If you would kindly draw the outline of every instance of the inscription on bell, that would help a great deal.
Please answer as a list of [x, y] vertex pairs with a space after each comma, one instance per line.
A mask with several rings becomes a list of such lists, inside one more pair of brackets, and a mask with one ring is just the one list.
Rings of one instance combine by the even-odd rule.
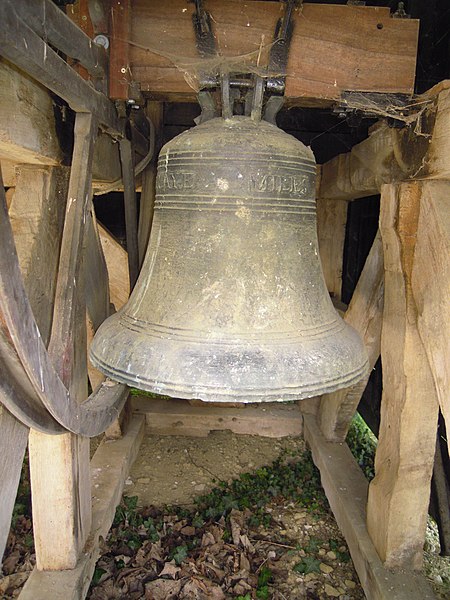
[[160, 171], [158, 174], [158, 180], [157, 185], [165, 190], [188, 190], [193, 188], [194, 182], [194, 174], [190, 172], [186, 172], [174, 171], [169, 173]]
[[293, 193], [297, 195], [304, 196], [311, 192], [310, 180], [306, 176], [284, 175], [260, 174], [258, 173], [250, 175], [249, 182], [249, 191], [284, 193]]

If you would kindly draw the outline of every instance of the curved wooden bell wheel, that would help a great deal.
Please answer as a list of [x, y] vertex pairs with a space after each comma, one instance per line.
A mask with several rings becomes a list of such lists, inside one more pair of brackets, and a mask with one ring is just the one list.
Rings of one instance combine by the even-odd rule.
[[[31, 387], [24, 395], [17, 392], [9, 397], [8, 406], [13, 413], [26, 424], [50, 433], [61, 433], [68, 431], [89, 437], [100, 434], [117, 418], [126, 398], [126, 386], [107, 381], [85, 401], [80, 403], [74, 398], [79, 381], [86, 378], [86, 356], [78, 356], [83, 345], [77, 337], [85, 335], [81, 328], [85, 328], [84, 318], [78, 317], [85, 313], [83, 259], [82, 250], [88, 211], [91, 200], [90, 192], [91, 184], [90, 167], [97, 130], [97, 121], [90, 113], [77, 113], [75, 125], [75, 141], [57, 283], [52, 330], [48, 352], [42, 339], [28, 300], [22, 279], [2, 185], [0, 212], [0, 237], [2, 248], [0, 255], [0, 315]], [[18, 379], [18, 363], [11, 348], [8, 352], [4, 334], [1, 339], [2, 351], [9, 354], [9, 363], [2, 366], [8, 373], [3, 386], [11, 387], [11, 383]]]

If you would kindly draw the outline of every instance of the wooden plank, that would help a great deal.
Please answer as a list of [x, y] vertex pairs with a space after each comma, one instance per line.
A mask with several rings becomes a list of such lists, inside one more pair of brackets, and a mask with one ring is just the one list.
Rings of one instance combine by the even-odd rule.
[[127, 301], [130, 294], [130, 288], [127, 252], [112, 235], [102, 225], [98, 223], [100, 240], [107, 265], [109, 280], [110, 298], [117, 312]]
[[412, 275], [412, 292], [417, 308], [419, 334], [429, 361], [439, 400], [440, 408], [445, 420], [447, 432], [450, 432], [450, 318], [450, 185], [449, 181], [431, 181], [422, 183], [422, 195]]
[[112, 0], [110, 8], [110, 41], [109, 64], [110, 68], [109, 73], [109, 97], [115, 100], [127, 100], [129, 97], [129, 88], [131, 76], [129, 57], [129, 43], [131, 28], [131, 0]]
[[423, 576], [412, 572], [407, 568], [403, 571], [392, 571], [384, 567], [369, 536], [366, 525], [366, 503], [368, 483], [346, 444], [326, 441], [322, 435], [313, 416], [308, 415], [304, 416], [304, 437], [311, 449], [314, 462], [320, 471], [322, 485], [337, 523], [347, 542], [354, 565], [367, 600], [436, 600], [432, 590]]
[[92, 528], [86, 545], [74, 569], [62, 571], [41, 571], [34, 569], [19, 596], [20, 600], [83, 600], [87, 593], [94, 571], [96, 562], [100, 554], [100, 540], [106, 538], [114, 517], [116, 507], [120, 501], [125, 480], [128, 476], [129, 470], [137, 455], [144, 433], [144, 416], [134, 416], [124, 437], [119, 440], [102, 443], [97, 450], [91, 462], [92, 482], [91, 486], [92, 504]]
[[134, 174], [134, 163], [131, 142], [127, 139], [123, 138], [120, 142], [120, 153], [122, 168], [122, 174], [124, 189], [124, 199], [127, 249], [130, 286], [131, 291], [136, 282], [139, 272], [138, 228], [136, 190]]
[[132, 409], [138, 413], [147, 415], [147, 428], [149, 432], [161, 435], [183, 435], [206, 436], [211, 430], [230, 430], [235, 433], [268, 437], [282, 437], [292, 435], [302, 435], [302, 416], [297, 405], [283, 405], [247, 406], [241, 409], [229, 408], [214, 406], [193, 406], [185, 400], [165, 400], [151, 399], [144, 396], [132, 396]]
[[89, 83], [84, 80], [44, 41], [36, 34], [16, 12], [13, 0], [2, 0], [0, 26], [0, 48], [1, 54], [43, 85], [68, 102], [69, 106], [76, 112], [92, 112], [97, 114], [101, 124], [115, 134], [120, 136], [121, 132], [115, 108], [112, 102], [104, 95], [96, 91]]
[[362, 338], [368, 352], [369, 362], [369, 372], [359, 383], [352, 387], [336, 391], [322, 396], [318, 415], [318, 420], [323, 435], [329, 440], [343, 442], [347, 434], [351, 420], [357, 409], [360, 400], [369, 379], [370, 373], [379, 357], [381, 345], [381, 335], [384, 295], [384, 282], [383, 251], [380, 233], [377, 234], [348, 308], [343, 319], [358, 331]]
[[[302, 8], [294, 13], [295, 24], [287, 69], [286, 96], [288, 103], [301, 105], [309, 102], [327, 104], [338, 99], [343, 90], [413, 93], [418, 30], [418, 21], [391, 19], [388, 8], [306, 4]], [[202, 63], [198, 56], [192, 24], [193, 6], [186, 5], [185, 0], [171, 0], [163, 4], [132, 0], [132, 30], [130, 55], [133, 78], [153, 98], [166, 100], [175, 95], [178, 101], [196, 96], [192, 88], [198, 87], [198, 74], [201, 69], [217, 72], [225, 67], [236, 70], [264, 72], [268, 61], [268, 52], [280, 13], [280, 3], [270, 2], [209, 0], [207, 9], [211, 13], [219, 57]]]
[[368, 530], [380, 556], [387, 567], [394, 568], [421, 569], [437, 430], [438, 399], [428, 360], [417, 327], [417, 312], [412, 294], [411, 281], [423, 182], [416, 181], [383, 187], [380, 221], [384, 251], [385, 277], [385, 293], [381, 347], [383, 367], [383, 392], [381, 406], [381, 418], [375, 462], [375, 477], [369, 488], [367, 515]]
[[46, 90], [4, 60], [0, 60], [0, 157], [19, 163], [31, 163], [45, 165], [57, 165], [63, 158], [56, 131], [52, 99]]
[[0, 479], [1, 483], [0, 490], [0, 566], [2, 560], [10, 528], [12, 515], [22, 468], [23, 460], [27, 444], [29, 429], [4, 408], [1, 403], [1, 392], [0, 394], [0, 454], [2, 458], [0, 462]]
[[320, 197], [317, 200], [317, 227], [320, 259], [328, 291], [333, 298], [341, 299], [343, 256], [347, 215], [347, 203], [343, 202], [338, 202]]

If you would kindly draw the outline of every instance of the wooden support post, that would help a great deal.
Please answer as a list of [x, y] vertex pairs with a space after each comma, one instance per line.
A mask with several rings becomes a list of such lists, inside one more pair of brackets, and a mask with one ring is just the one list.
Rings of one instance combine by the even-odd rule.
[[341, 299], [343, 256], [348, 204], [343, 201], [337, 201], [319, 197], [317, 200], [317, 226], [320, 257], [328, 291], [337, 300]]
[[417, 307], [419, 333], [427, 355], [438, 394], [440, 408], [445, 420], [447, 433], [450, 433], [450, 280], [450, 181], [427, 181], [422, 183], [422, 200], [417, 233], [417, 238], [412, 276], [412, 292]]
[[345, 316], [344, 320], [356, 329], [361, 336], [368, 352], [369, 358], [369, 372], [366, 377], [353, 387], [322, 395], [318, 416], [318, 421], [323, 434], [326, 439], [334, 441], [344, 441], [352, 418], [356, 411], [370, 374], [380, 354], [381, 334], [384, 292], [383, 248], [380, 234], [378, 234], [375, 239]]
[[[91, 527], [91, 511], [89, 457], [89, 439], [69, 433], [58, 436], [51, 436], [32, 430], [29, 437], [30, 470], [32, 490], [33, 514], [37, 568], [41, 570], [74, 569]], [[72, 396], [81, 402], [87, 398], [86, 328], [85, 321], [86, 312], [83, 262], [81, 250], [84, 237], [85, 214], [79, 221], [76, 217], [80, 206], [87, 210], [90, 201], [92, 156], [97, 129], [95, 119], [89, 113], [80, 113], [76, 115], [75, 132], [75, 144], [68, 193], [68, 199], [55, 296], [55, 306], [49, 352], [57, 370]], [[55, 202], [54, 196], [48, 201]]]
[[131, 72], [129, 62], [129, 43], [131, 31], [131, 11], [130, 0], [112, 0], [110, 10], [110, 62], [109, 85], [109, 97], [115, 100], [127, 100], [129, 97], [129, 87], [131, 76]]
[[[450, 324], [449, 320], [450, 310], [450, 181], [427, 181], [423, 183], [421, 208], [418, 226], [414, 265], [412, 275], [412, 291], [417, 308], [419, 333], [427, 355], [438, 396], [440, 406], [447, 433], [450, 434]], [[442, 459], [445, 443], [438, 438], [433, 476], [435, 509], [433, 513], [439, 524], [441, 552], [450, 554], [450, 492]]]
[[129, 140], [125, 138], [120, 141], [120, 152], [122, 168], [122, 173], [124, 189], [125, 220], [126, 226], [126, 237], [128, 257], [130, 284], [131, 291], [136, 283], [139, 271], [139, 259], [137, 229], [138, 225], [137, 218], [137, 212], [133, 156], [131, 144]]
[[140, 208], [138, 230], [139, 264], [142, 266], [146, 251], [150, 234], [152, 222], [156, 189], [156, 171], [159, 153], [162, 143], [163, 113], [163, 103], [159, 102], [148, 102], [146, 111], [148, 117], [153, 123], [155, 130], [155, 138], [154, 154], [150, 163], [142, 173], [142, 190], [140, 198]]
[[369, 488], [367, 515], [368, 530], [380, 557], [387, 567], [396, 568], [420, 569], [421, 565], [430, 493], [430, 486], [435, 448], [438, 408], [436, 389], [423, 344], [417, 328], [417, 311], [413, 297], [411, 284], [423, 183], [418, 180], [406, 183], [385, 186], [382, 191], [380, 226], [383, 241], [385, 269], [385, 295], [381, 349], [383, 364], [383, 390], [379, 439], [375, 462], [376, 475]]
[[120, 501], [125, 481], [128, 476], [129, 470], [136, 456], [143, 438], [145, 426], [145, 420], [143, 416], [134, 416], [123, 438], [117, 441], [102, 443], [97, 450], [91, 462], [92, 478], [92, 487], [89, 491], [92, 495], [93, 510], [92, 521], [92, 529], [86, 547], [74, 569], [44, 572], [34, 569], [26, 583], [20, 595], [20, 600], [82, 600], [86, 597], [94, 571], [96, 562], [100, 553], [100, 539], [106, 537], [113, 521], [116, 507]]

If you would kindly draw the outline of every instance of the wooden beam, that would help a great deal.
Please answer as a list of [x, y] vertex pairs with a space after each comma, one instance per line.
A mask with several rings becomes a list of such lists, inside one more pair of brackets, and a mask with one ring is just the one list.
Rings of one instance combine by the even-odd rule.
[[356, 329], [363, 339], [369, 358], [369, 371], [366, 377], [353, 387], [322, 395], [318, 416], [318, 420], [322, 432], [327, 440], [344, 442], [351, 420], [356, 411], [370, 375], [380, 354], [382, 320], [384, 296], [384, 284], [383, 251], [381, 237], [378, 233], [376, 237], [360, 277], [344, 319], [347, 323]]
[[447, 432], [450, 432], [450, 306], [450, 181], [431, 181], [422, 183], [422, 192], [421, 207], [417, 230], [417, 237], [412, 274], [412, 292], [417, 308], [417, 316], [419, 334], [427, 355], [438, 396], [441, 410], [445, 420]]
[[129, 42], [131, 30], [131, 0], [112, 0], [110, 8], [110, 60], [109, 83], [109, 97], [115, 100], [127, 100], [129, 97], [129, 90], [131, 75], [129, 56]]
[[379, 193], [381, 184], [390, 181], [403, 178], [402, 174], [394, 155], [392, 140], [392, 130], [385, 124], [381, 124], [371, 132], [366, 140], [354, 146], [350, 152], [339, 155], [322, 165], [318, 196], [335, 200], [350, 200]]
[[331, 296], [337, 300], [341, 300], [343, 257], [348, 205], [344, 202], [338, 202], [321, 197], [317, 198], [317, 228], [320, 258], [327, 288]]
[[314, 462], [320, 471], [322, 485], [337, 523], [346, 540], [356, 570], [367, 600], [435, 600], [434, 594], [429, 584], [422, 575], [411, 572], [408, 567], [403, 571], [394, 572], [384, 567], [369, 536], [366, 525], [366, 503], [368, 483], [346, 444], [329, 442], [324, 439], [312, 415], [304, 415], [304, 437], [311, 449]]
[[450, 179], [450, 171], [446, 157], [450, 155], [449, 133], [450, 129], [450, 89], [438, 87], [417, 100], [417, 114], [410, 124], [406, 124], [403, 128], [389, 127], [385, 121], [381, 121], [372, 127], [366, 140], [354, 146], [350, 152], [341, 154], [321, 166], [318, 197], [336, 200], [351, 201], [358, 198], [379, 194], [383, 184], [399, 182], [413, 178], [435, 178]]
[[125, 435], [120, 440], [104, 442], [100, 445], [91, 461], [92, 482], [91, 486], [92, 506], [92, 529], [85, 547], [74, 569], [59, 571], [41, 571], [34, 569], [19, 596], [20, 600], [82, 600], [87, 594], [94, 571], [96, 562], [99, 556], [101, 539], [105, 539], [111, 526], [114, 516], [116, 507], [120, 501], [125, 481], [138, 452], [144, 433], [144, 416], [134, 416]]
[[[341, 92], [347, 90], [389, 92], [413, 94], [418, 33], [418, 20], [391, 19], [389, 8], [304, 4], [294, 15], [294, 29], [287, 68], [286, 97], [288, 103], [299, 105], [327, 105], [339, 99]], [[133, 0], [130, 56], [133, 79], [153, 98], [163, 100], [175, 97], [178, 101], [194, 98], [200, 70], [208, 70], [214, 74], [222, 69], [267, 72], [268, 51], [272, 42], [276, 23], [280, 16], [279, 2], [270, 2], [209, 0], [207, 9], [211, 14], [219, 57], [202, 61], [198, 56], [192, 23], [193, 6], [188, 5], [182, 0], [171, 0], [163, 4], [137, 0]]]
[[173, 399], [163, 400], [154, 399], [143, 396], [132, 396], [132, 410], [147, 415], [147, 428], [149, 432], [159, 435], [190, 435], [204, 437], [212, 430], [230, 430], [235, 433], [268, 437], [281, 437], [291, 435], [301, 435], [302, 429], [302, 416], [297, 405], [270, 405], [254, 407], [247, 406], [239, 409], [219, 406], [209, 406], [207, 402], [200, 406], [193, 406], [185, 400], [177, 400]]
[[424, 347], [417, 328], [417, 311], [412, 294], [411, 281], [423, 183], [418, 181], [383, 187], [380, 224], [384, 250], [385, 278], [385, 293], [381, 350], [383, 366], [383, 392], [381, 406], [381, 420], [375, 462], [375, 477], [369, 488], [367, 515], [368, 530], [380, 556], [388, 568], [421, 569], [436, 438], [438, 410], [439, 405], [434, 382]]
[[127, 139], [123, 138], [120, 142], [120, 153], [122, 168], [122, 174], [124, 189], [124, 196], [126, 235], [127, 250], [129, 271], [130, 289], [132, 290], [136, 282], [139, 272], [138, 228], [136, 189], [134, 171], [134, 163], [131, 142]]

